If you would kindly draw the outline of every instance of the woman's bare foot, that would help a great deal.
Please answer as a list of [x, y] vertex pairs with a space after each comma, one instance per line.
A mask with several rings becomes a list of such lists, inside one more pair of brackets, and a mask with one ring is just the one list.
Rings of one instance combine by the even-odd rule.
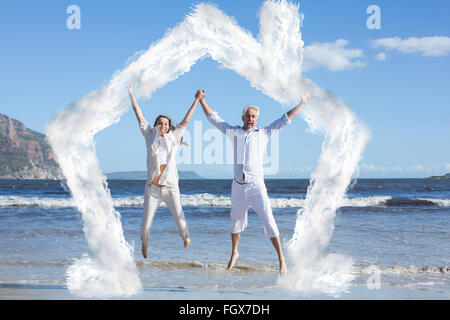
[[143, 243], [142, 246], [142, 254], [144, 258], [147, 258], [148, 254], [147, 253], [148, 245]]
[[235, 263], [239, 256], [239, 253], [237, 251], [233, 251], [229, 261], [227, 269], [228, 271], [232, 269], [235, 265]]
[[187, 239], [185, 239], [184, 242], [184, 246], [186, 249], [189, 245], [191, 241], [189, 238]]

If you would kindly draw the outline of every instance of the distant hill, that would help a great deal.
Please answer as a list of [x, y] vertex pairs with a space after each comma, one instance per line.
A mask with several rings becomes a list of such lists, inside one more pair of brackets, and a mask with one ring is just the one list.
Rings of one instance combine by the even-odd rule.
[[447, 173], [447, 174], [440, 176], [432, 176], [428, 178], [437, 179], [450, 179], [450, 173]]
[[[127, 172], [117, 172], [107, 173], [106, 175], [107, 179], [116, 180], [145, 180], [147, 177], [147, 171], [129, 171]], [[199, 176], [196, 172], [192, 171], [178, 171], [179, 177], [180, 180], [193, 179], [203, 179], [203, 177]]]
[[45, 135], [27, 128], [19, 121], [2, 114], [0, 114], [0, 179], [57, 179], [62, 177], [61, 171], [54, 158], [54, 154], [46, 139]]

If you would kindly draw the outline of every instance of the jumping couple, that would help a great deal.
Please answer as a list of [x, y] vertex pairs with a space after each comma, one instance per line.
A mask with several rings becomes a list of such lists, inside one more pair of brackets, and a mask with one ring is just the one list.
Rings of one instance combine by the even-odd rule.
[[265, 127], [256, 127], [260, 112], [257, 106], [249, 105], [244, 108], [242, 114], [243, 126], [233, 126], [224, 121], [207, 103], [205, 90], [198, 90], [195, 95], [195, 99], [184, 118], [179, 124], [174, 127], [169, 115], [157, 115], [152, 128], [146, 120], [133, 94], [131, 83], [128, 90], [134, 111], [138, 120], [140, 129], [145, 138], [147, 150], [147, 168], [148, 172], [144, 195], [143, 215], [141, 229], [142, 253], [145, 259], [148, 255], [148, 245], [150, 228], [156, 211], [160, 203], [164, 201], [172, 214], [185, 247], [189, 247], [190, 241], [189, 232], [181, 203], [176, 162], [176, 154], [182, 140], [183, 133], [199, 102], [208, 120], [231, 140], [234, 151], [234, 176], [231, 193], [231, 230], [232, 250], [227, 269], [232, 270], [239, 255], [238, 248], [240, 236], [247, 225], [247, 213], [250, 206], [255, 210], [263, 224], [265, 233], [270, 239], [277, 253], [279, 261], [279, 272], [282, 277], [286, 274], [287, 268], [280, 241], [279, 231], [273, 215], [270, 201], [264, 181], [263, 164], [263, 157], [269, 137], [290, 123], [313, 96], [308, 88], [302, 96], [301, 102], [277, 120]]

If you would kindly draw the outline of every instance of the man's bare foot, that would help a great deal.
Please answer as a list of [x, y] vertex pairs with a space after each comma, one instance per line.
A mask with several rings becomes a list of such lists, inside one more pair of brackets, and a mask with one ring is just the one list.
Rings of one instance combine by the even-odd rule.
[[284, 277], [287, 273], [287, 268], [284, 257], [279, 260], [279, 272], [281, 277]]
[[235, 261], [238, 259], [239, 255], [240, 254], [236, 251], [234, 252], [233, 252], [230, 258], [227, 269], [228, 271], [232, 269], [235, 265]]
[[147, 251], [148, 245], [146, 244], [142, 244], [142, 254], [144, 258], [147, 258], [148, 254], [147, 256]]
[[189, 245], [191, 241], [189, 238], [187, 239], [185, 239], [184, 242], [184, 246], [186, 249]]

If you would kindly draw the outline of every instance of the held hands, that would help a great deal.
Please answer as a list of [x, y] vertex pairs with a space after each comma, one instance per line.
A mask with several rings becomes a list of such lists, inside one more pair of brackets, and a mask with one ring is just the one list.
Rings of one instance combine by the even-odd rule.
[[190, 108], [187, 113], [185, 117], [181, 122], [180, 125], [183, 125], [185, 128], [192, 117], [194, 112], [195, 112], [198, 102], [202, 103], [204, 101], [205, 95], [205, 91], [203, 90], [198, 90], [195, 95], [195, 100]]
[[204, 89], [200, 89], [196, 92], [195, 96], [195, 100], [196, 99], [194, 103], [200, 102], [200, 103], [205, 114], [207, 116], [215, 111], [213, 111], [213, 110], [208, 104], [205, 98], [206, 94], [205, 90]]
[[204, 100], [204, 99], [206, 95], [205, 90], [203, 89], [199, 89], [195, 95], [196, 100], [200, 101]]

